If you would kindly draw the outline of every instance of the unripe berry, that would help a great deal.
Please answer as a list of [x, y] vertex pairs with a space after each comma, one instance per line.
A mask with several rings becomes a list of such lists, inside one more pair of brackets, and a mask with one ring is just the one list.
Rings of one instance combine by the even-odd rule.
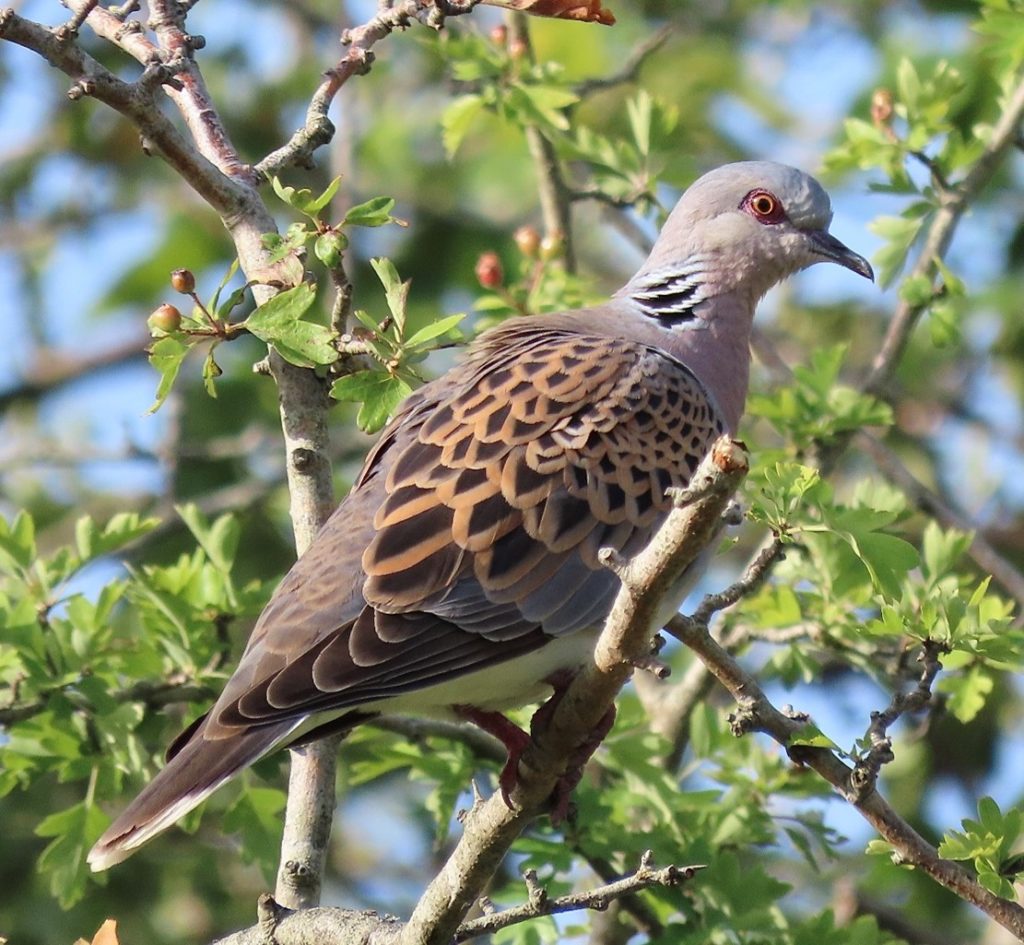
[[193, 274], [190, 270], [182, 268], [174, 270], [171, 274], [170, 279], [171, 284], [174, 290], [182, 294], [192, 294], [195, 290], [195, 278]]
[[514, 242], [523, 256], [529, 259], [535, 258], [537, 254], [540, 244], [540, 235], [534, 227], [527, 225], [523, 225], [516, 229], [513, 235]]
[[872, 93], [870, 108], [871, 118], [876, 127], [884, 127], [888, 125], [892, 118], [894, 110], [894, 102], [892, 92], [885, 88], [878, 88]]
[[175, 332], [180, 328], [182, 316], [179, 310], [174, 306], [168, 303], [163, 303], [151, 313], [147, 320], [147, 324], [153, 336], [159, 336]]
[[504, 278], [501, 260], [495, 252], [486, 252], [480, 255], [475, 267], [475, 274], [479, 283], [483, 288], [492, 289], [500, 287], [503, 283]]
[[563, 254], [565, 241], [563, 234], [556, 232], [544, 236], [540, 242], [539, 251], [541, 260], [548, 262]]
[[314, 246], [314, 252], [317, 258], [328, 268], [333, 268], [341, 262], [343, 252], [348, 247], [348, 239], [343, 232], [333, 230], [322, 234], [316, 239]]
[[525, 57], [529, 50], [528, 44], [524, 41], [519, 39], [514, 39], [508, 46], [508, 51], [509, 57], [513, 60], [519, 60]]

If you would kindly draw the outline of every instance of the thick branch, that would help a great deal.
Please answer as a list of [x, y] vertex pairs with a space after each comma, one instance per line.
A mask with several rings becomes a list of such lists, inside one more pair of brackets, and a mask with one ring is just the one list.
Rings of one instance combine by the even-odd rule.
[[128, 83], [121, 80], [72, 42], [61, 42], [55, 34], [41, 25], [21, 17], [10, 9], [0, 10], [0, 37], [32, 50], [75, 81], [69, 94], [74, 100], [87, 95], [107, 105], [131, 121], [147, 142], [151, 150], [157, 151], [192, 188], [223, 217], [230, 219], [244, 215], [258, 197], [251, 191], [225, 176], [184, 137], [162, 111], [152, 83]]
[[167, 88], [200, 151], [228, 177], [251, 182], [251, 171], [240, 161], [237, 150], [230, 141], [219, 115], [211, 100], [200, 70], [193, 57], [193, 51], [205, 43], [200, 37], [190, 36], [184, 28], [187, 9], [176, 0], [150, 0], [150, 26], [156, 33], [165, 62], [176, 64], [175, 76], [177, 83]]

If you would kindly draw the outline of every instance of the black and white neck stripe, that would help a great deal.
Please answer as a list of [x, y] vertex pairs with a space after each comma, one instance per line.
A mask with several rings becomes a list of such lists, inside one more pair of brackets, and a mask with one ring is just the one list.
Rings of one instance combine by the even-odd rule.
[[656, 320], [665, 327], [672, 328], [702, 327], [703, 323], [695, 311], [698, 304], [708, 297], [705, 270], [701, 260], [694, 260], [692, 265], [682, 270], [676, 267], [670, 269], [658, 270], [642, 275], [631, 283], [624, 294], [636, 304], [643, 314]]

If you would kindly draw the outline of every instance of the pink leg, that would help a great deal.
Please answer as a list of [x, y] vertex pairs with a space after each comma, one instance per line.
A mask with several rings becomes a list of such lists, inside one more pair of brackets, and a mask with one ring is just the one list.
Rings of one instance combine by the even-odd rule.
[[526, 747], [530, 742], [530, 736], [499, 712], [481, 709], [470, 705], [456, 705], [452, 708], [462, 718], [472, 723], [497, 738], [507, 750], [508, 756], [499, 778], [499, 787], [502, 797], [509, 809], [513, 809], [510, 799], [510, 794], [517, 782], [519, 760]]
[[[518, 779], [519, 759], [532, 737], [498, 712], [469, 705], [456, 705], [452, 708], [462, 718], [476, 725], [502, 742], [509, 755], [499, 777], [499, 788], [506, 805], [511, 809], [510, 794]], [[588, 738], [569, 755], [565, 772], [559, 780], [552, 796], [552, 820], [555, 826], [567, 818], [572, 792], [581, 779], [585, 766], [614, 724], [615, 710], [614, 705], [602, 718]], [[549, 723], [552, 713], [565, 694], [575, 674], [564, 670], [544, 680], [554, 689], [552, 696], [538, 708], [531, 719], [530, 728], [532, 736], [542, 731]]]

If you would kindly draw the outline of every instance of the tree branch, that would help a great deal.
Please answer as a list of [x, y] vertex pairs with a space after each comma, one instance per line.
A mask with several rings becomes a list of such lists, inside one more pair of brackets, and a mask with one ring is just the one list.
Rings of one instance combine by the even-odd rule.
[[603, 90], [634, 81], [638, 76], [640, 69], [650, 56], [662, 47], [675, 30], [672, 24], [665, 24], [638, 43], [628, 55], [617, 72], [610, 75], [581, 81], [576, 85], [574, 90], [579, 97], [583, 98]]
[[871, 747], [858, 759], [850, 777], [851, 788], [861, 797], [875, 790], [877, 779], [882, 767], [894, 760], [891, 740], [888, 735], [888, 729], [901, 717], [908, 712], [923, 710], [931, 701], [932, 695], [931, 688], [936, 676], [941, 669], [940, 654], [948, 650], [946, 645], [930, 640], [926, 640], [919, 658], [922, 668], [916, 687], [908, 693], [895, 692], [886, 710], [872, 712], [870, 724], [865, 734], [865, 739]]
[[[940, 191], [941, 202], [926, 235], [921, 251], [907, 278], [926, 278], [933, 281], [938, 271], [937, 261], [945, 255], [961, 217], [981, 190], [990, 181], [1005, 155], [1013, 146], [1021, 131], [1021, 123], [1024, 118], [1024, 75], [1007, 96], [1006, 106], [993, 128], [983, 153], [971, 166], [965, 177], [957, 184]], [[912, 303], [900, 300], [880, 349], [862, 386], [864, 392], [877, 395], [884, 389], [901, 359], [913, 330], [930, 303]]]
[[13, 386], [0, 392], [0, 411], [6, 410], [9, 406], [18, 401], [35, 400], [60, 387], [100, 371], [121, 366], [145, 357], [145, 348], [151, 341], [148, 334], [141, 334], [102, 350], [74, 356], [63, 350], [44, 349], [37, 350], [31, 363], [24, 368], [22, 379]]
[[1024, 939], [1024, 909], [1016, 903], [995, 896], [979, 884], [972, 874], [959, 864], [939, 857], [937, 850], [922, 837], [872, 788], [863, 793], [854, 781], [854, 771], [829, 750], [789, 744], [805, 725], [803, 719], [785, 716], [769, 701], [755, 678], [712, 638], [706, 627], [694, 620], [678, 617], [665, 629], [690, 648], [735, 699], [740, 709], [732, 719], [733, 734], [742, 735], [755, 730], [767, 734], [783, 747], [796, 762], [810, 767], [833, 786], [895, 850], [903, 863], [917, 867], [945, 888], [974, 905], [1018, 937]]
[[[109, 693], [110, 698], [120, 703], [140, 702], [152, 707], [159, 707], [211, 698], [215, 693], [210, 687], [198, 684], [191, 679], [182, 677], [163, 681], [141, 681], [130, 686]], [[0, 727], [7, 727], [26, 720], [46, 710], [49, 706], [48, 695], [25, 703], [13, 702], [0, 708]], [[73, 688], [74, 683], [51, 690], [50, 694]]]
[[651, 865], [653, 854], [649, 849], [643, 855], [639, 866], [635, 872], [619, 880], [594, 889], [551, 899], [539, 884], [535, 870], [527, 870], [524, 876], [529, 896], [528, 901], [518, 906], [484, 915], [463, 923], [455, 934], [454, 942], [461, 942], [535, 918], [585, 909], [603, 911], [616, 899], [655, 886], [673, 888], [694, 877], [704, 866], [668, 867], [656, 870]]
[[[562, 243], [565, 269], [571, 274], [576, 270], [575, 252], [571, 222], [571, 199], [554, 146], [535, 125], [525, 125], [524, 132], [527, 144], [535, 169], [545, 237], [555, 243]], [[524, 43], [529, 61], [534, 61], [527, 17], [522, 13], [508, 13], [508, 20], [510, 41]]]
[[[123, 82], [71, 42], [61, 42], [51, 31], [8, 10], [0, 11], [0, 37], [28, 47], [77, 81], [71, 91], [101, 100], [132, 121], [148, 142], [220, 215], [233, 240], [242, 270], [250, 282], [257, 305], [277, 292], [270, 284], [274, 271], [262, 242], [263, 234], [277, 232], [273, 218], [241, 167], [206, 94], [200, 75], [189, 55], [197, 43], [188, 39], [178, 14], [166, 1], [154, 4], [156, 32], [168, 48], [160, 49], [135, 37], [130, 44], [134, 55], [146, 58], [146, 70], [136, 84]], [[311, 371], [295, 367], [270, 350], [269, 368], [278, 386], [293, 529], [298, 555], [305, 550], [334, 507], [326, 423], [327, 396], [323, 382]], [[333, 812], [334, 754], [321, 746], [306, 753], [293, 767], [294, 788], [289, 795], [278, 897], [287, 905], [314, 905], [318, 900], [326, 843], [324, 831], [303, 833], [322, 821], [325, 809]], [[169, 79], [159, 66], [173, 59], [173, 71], [185, 77], [171, 84], [168, 92], [183, 114], [198, 147], [183, 136], [160, 110], [155, 88]], [[85, 21], [116, 37], [120, 46], [135, 35], [110, 12], [98, 7], [89, 11]], [[88, 0], [70, 0], [79, 11]], [[302, 879], [298, 886], [288, 880]]]

